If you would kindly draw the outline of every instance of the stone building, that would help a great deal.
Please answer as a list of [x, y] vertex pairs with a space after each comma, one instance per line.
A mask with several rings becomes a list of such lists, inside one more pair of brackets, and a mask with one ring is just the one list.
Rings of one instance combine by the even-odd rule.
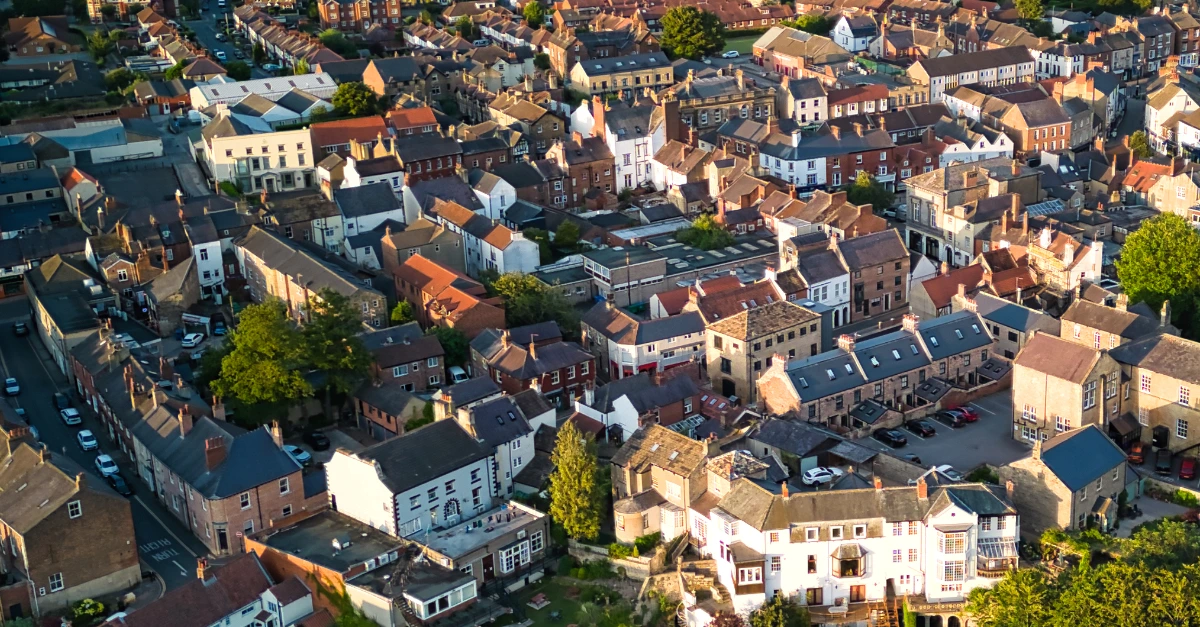
[[1052, 436], [1092, 424], [1103, 427], [1107, 424], [1108, 408], [1110, 404], [1116, 409], [1120, 401], [1116, 398], [1120, 387], [1120, 374], [1117, 364], [1106, 352], [1043, 333], [1035, 333], [1013, 363], [1013, 397], [1012, 438], [1038, 443]]
[[759, 398], [755, 383], [762, 371], [770, 368], [776, 355], [784, 355], [790, 360], [818, 354], [821, 343], [820, 315], [795, 303], [780, 300], [752, 307], [708, 325], [707, 357], [708, 373], [714, 389], [727, 398], [736, 396], [748, 403], [753, 403]]

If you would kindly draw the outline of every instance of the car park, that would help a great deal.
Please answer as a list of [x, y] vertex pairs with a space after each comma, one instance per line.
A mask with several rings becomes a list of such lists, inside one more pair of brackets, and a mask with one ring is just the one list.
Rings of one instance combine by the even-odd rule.
[[725, 52], [722, 56], [723, 58], [728, 59], [738, 58], [741, 54], [735, 50]]
[[95, 466], [102, 477], [106, 477], [115, 474], [119, 472], [119, 468], [114, 460], [109, 455], [101, 454], [95, 460]]
[[70, 407], [70, 399], [64, 394], [55, 392], [52, 396], [52, 405], [55, 410], [62, 410]]
[[67, 408], [60, 411], [60, 416], [65, 424], [69, 426], [79, 426], [82, 422], [82, 417], [78, 410], [71, 408]]
[[321, 451], [328, 450], [331, 446], [331, 442], [327, 435], [319, 431], [310, 431], [303, 436], [303, 441], [317, 451]]
[[1195, 479], [1196, 475], [1196, 471], [1197, 459], [1188, 457], [1183, 459], [1180, 466], [1179, 477], [1182, 480], [1188, 480]]
[[1164, 449], [1157, 450], [1155, 458], [1155, 473], [1161, 475], [1171, 475], [1171, 453], [1168, 449]]
[[804, 472], [802, 476], [802, 482], [806, 485], [820, 485], [834, 480], [844, 475], [843, 471], [837, 468], [827, 467], [817, 467]]
[[5, 379], [5, 393], [9, 396], [15, 396], [20, 394], [20, 386], [16, 378], [9, 377]]
[[963, 418], [965, 422], [969, 423], [978, 421], [980, 415], [975, 410], [967, 406], [961, 406], [956, 408], [952, 408], [944, 411], [960, 415]]
[[184, 336], [181, 345], [184, 348], [194, 348], [204, 341], [205, 337], [204, 333], [189, 333]]
[[1132, 444], [1127, 457], [1128, 462], [1137, 465], [1143, 464], [1145, 459], [1145, 443], [1138, 441]]
[[105, 477], [109, 484], [115, 491], [124, 496], [132, 496], [134, 493], [132, 488], [123, 478], [118, 472]]
[[452, 366], [446, 369], [452, 384], [457, 384], [468, 380], [469, 378], [464, 369], [458, 366]]
[[953, 428], [959, 428], [965, 426], [966, 421], [961, 415], [944, 410], [936, 412], [934, 416], [935, 420]]
[[302, 466], [309, 466], [312, 462], [312, 458], [311, 454], [299, 447], [294, 445], [285, 445], [283, 448], [296, 462]]
[[881, 442], [893, 448], [899, 448], [907, 445], [907, 439], [900, 431], [893, 429], [881, 429], [872, 433], [872, 437]]
[[89, 430], [85, 430], [78, 431], [77, 436], [77, 441], [80, 447], [84, 451], [96, 450], [98, 447], [98, 442], [93, 433]]
[[937, 432], [931, 424], [923, 420], [913, 420], [905, 423], [905, 428], [911, 432], [922, 437], [930, 437], [935, 436]]
[[27, 324], [23, 322], [17, 322], [12, 325], [12, 329], [15, 336], [20, 337], [27, 336], [29, 333], [29, 329]]

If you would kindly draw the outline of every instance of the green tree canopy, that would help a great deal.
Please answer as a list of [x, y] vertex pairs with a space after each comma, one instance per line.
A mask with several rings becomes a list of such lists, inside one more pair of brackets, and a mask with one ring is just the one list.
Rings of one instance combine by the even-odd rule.
[[475, 25], [470, 16], [464, 15], [458, 18], [455, 23], [455, 27], [457, 32], [460, 37], [468, 41], [472, 41], [478, 38], [479, 34]]
[[357, 55], [357, 49], [355, 45], [350, 42], [342, 32], [334, 28], [328, 28], [319, 35], [320, 42], [326, 47], [344, 57], [349, 58]]
[[141, 74], [133, 72], [126, 68], [119, 68], [108, 72], [105, 76], [105, 82], [107, 91], [124, 92], [128, 88], [141, 81], [145, 80], [145, 76]]
[[711, 214], [704, 213], [695, 219], [691, 227], [678, 230], [674, 235], [677, 241], [702, 250], [711, 250], [728, 247], [734, 243], [734, 237], [717, 222]]
[[249, 305], [239, 314], [240, 324], [231, 332], [227, 341], [234, 348], [221, 360], [221, 374], [212, 384], [213, 390], [218, 396], [231, 397], [250, 404], [265, 403], [276, 404], [296, 402], [313, 394], [311, 386], [303, 376], [305, 358], [300, 332], [289, 318], [286, 304], [274, 299], [263, 303]]
[[973, 618], [981, 627], [1032, 627], [1044, 625], [1053, 611], [1054, 600], [1052, 591], [1043, 572], [1035, 569], [1021, 569], [1006, 577], [989, 590], [977, 589], [970, 594], [967, 607]]
[[422, 10], [418, 18], [423, 24], [432, 26], [436, 21], [436, 19], [432, 12], [427, 9]]
[[187, 60], [181, 60], [173, 66], [167, 69], [164, 74], [165, 80], [173, 80], [182, 77], [182, 73], [187, 64]]
[[1196, 310], [1200, 296], [1200, 235], [1184, 218], [1174, 214], [1164, 213], [1142, 223], [1140, 227], [1128, 236], [1116, 265], [1119, 279], [1131, 302], [1144, 302], [1156, 311], [1160, 310], [1164, 301], [1171, 300], [1174, 312], [1179, 314], [1179, 325], [1192, 336], [1198, 332]]
[[563, 527], [569, 536], [576, 539], [591, 540], [598, 536], [600, 527], [600, 515], [599, 506], [602, 496], [597, 488], [596, 476], [597, 470], [597, 460], [591, 444], [585, 440], [573, 422], [567, 421], [559, 430], [552, 458], [554, 469], [550, 477], [550, 512], [552, 519]]
[[564, 336], [570, 336], [578, 330], [578, 318], [573, 308], [559, 290], [551, 288], [532, 275], [523, 273], [514, 272], [501, 275], [492, 284], [492, 288], [495, 293], [505, 299], [506, 322], [510, 328], [551, 320], [557, 322]]
[[535, 29], [540, 28], [545, 21], [546, 14], [544, 9], [540, 3], [540, 0], [529, 0], [523, 9], [523, 16], [528, 27]]
[[551, 61], [549, 55], [546, 53], [536, 53], [534, 56], [534, 65], [536, 69], [547, 71], [551, 69]]
[[333, 96], [331, 101], [335, 108], [346, 115], [355, 116], [369, 116], [377, 113], [379, 101], [374, 92], [362, 82], [345, 82], [339, 85]]
[[1018, 15], [1024, 20], [1029, 21], [1041, 21], [1044, 14], [1044, 9], [1043, 0], [1016, 0], [1016, 7], [1018, 11]]
[[302, 75], [310, 73], [311, 69], [308, 61], [304, 59], [300, 59], [295, 65], [293, 69], [295, 75]]
[[827, 36], [834, 26], [831, 20], [820, 14], [806, 14], [798, 17], [794, 20], [785, 23], [785, 25], [812, 34]]
[[261, 65], [266, 61], [267, 57], [266, 52], [261, 43], [255, 43], [252, 52], [252, 57], [254, 62]]
[[357, 334], [364, 329], [360, 312], [346, 296], [329, 288], [324, 288], [311, 297], [308, 305], [309, 315], [301, 330], [306, 363], [325, 375], [325, 408], [327, 417], [333, 417], [332, 393], [349, 394], [365, 379], [373, 358]]
[[1148, 137], [1145, 131], [1139, 130], [1132, 133], [1129, 137], [1129, 146], [1131, 151], [1139, 158], [1144, 159], [1149, 158], [1153, 155], [1153, 151], [1150, 146]]
[[894, 193], [889, 191], [871, 175], [863, 170], [857, 174], [855, 181], [846, 187], [848, 201], [857, 205], [870, 204], [875, 211], [879, 212], [891, 207], [895, 200]]
[[555, 233], [553, 245], [565, 253], [572, 253], [578, 251], [580, 244], [580, 230], [577, 224], [570, 220], [563, 220]]
[[749, 627], [810, 627], [811, 623], [807, 609], [798, 605], [787, 596], [782, 594], [776, 596], [749, 615]]
[[404, 324], [415, 320], [415, 311], [413, 306], [408, 300], [400, 300], [392, 310], [390, 314], [390, 319], [393, 324], [398, 325]]
[[676, 6], [668, 10], [660, 21], [663, 29], [660, 42], [663, 48], [676, 58], [687, 58], [695, 60], [718, 53], [724, 48], [725, 26], [714, 13], [698, 9], [694, 6]]
[[448, 365], [462, 366], [467, 363], [469, 356], [469, 340], [461, 330], [449, 327], [438, 326], [434, 325], [426, 333], [436, 337], [445, 352], [445, 358]]
[[251, 79], [251, 69], [248, 64], [242, 61], [231, 61], [225, 64], [225, 68], [229, 77], [235, 80], [242, 81]]

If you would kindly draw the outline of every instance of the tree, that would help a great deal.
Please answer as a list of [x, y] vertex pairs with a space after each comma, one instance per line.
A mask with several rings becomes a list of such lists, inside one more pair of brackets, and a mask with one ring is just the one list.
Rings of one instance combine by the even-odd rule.
[[378, 99], [371, 89], [361, 82], [346, 82], [339, 85], [331, 100], [335, 108], [342, 113], [351, 116], [368, 116], [377, 113], [378, 107]]
[[554, 469], [550, 477], [550, 513], [554, 521], [562, 526], [570, 537], [577, 539], [592, 540], [598, 536], [600, 528], [600, 518], [599, 505], [601, 497], [596, 485], [597, 459], [594, 451], [573, 422], [568, 421], [560, 428], [552, 458]]
[[827, 36], [832, 29], [833, 25], [830, 20], [822, 15], [816, 14], [806, 14], [798, 17], [790, 22], [785, 22], [785, 25], [812, 34]]
[[435, 23], [436, 19], [432, 13], [427, 9], [422, 10], [419, 16], [419, 21], [428, 26], [431, 26]]
[[188, 64], [186, 59], [183, 59], [170, 68], [168, 68], [164, 74], [165, 80], [172, 80], [183, 77], [182, 76], [183, 71]]
[[469, 340], [461, 330], [449, 327], [438, 326], [434, 325], [425, 333], [436, 337], [445, 352], [445, 359], [448, 365], [456, 365], [461, 366], [466, 363], [469, 357]]
[[221, 374], [212, 384], [213, 391], [218, 396], [235, 398], [245, 403], [291, 404], [309, 396], [312, 392], [311, 386], [303, 376], [304, 353], [299, 332], [288, 316], [287, 306], [281, 301], [273, 299], [266, 302], [247, 306], [240, 314], [240, 322], [227, 341], [234, 348], [221, 360]]
[[750, 613], [749, 618], [749, 627], [810, 627], [811, 623], [807, 609], [798, 605], [787, 596], [782, 594], [776, 596], [757, 610]]
[[1132, 133], [1129, 137], [1129, 148], [1138, 158], [1145, 159], [1153, 156], [1153, 151], [1150, 146], [1147, 135], [1145, 131], [1139, 130]]
[[1158, 312], [1165, 301], [1172, 301], [1175, 312], [1188, 314], [1189, 320], [1180, 320], [1181, 326], [1192, 333], [1200, 332], [1200, 326], [1194, 323], [1200, 320], [1196, 315], [1196, 306], [1200, 304], [1200, 235], [1183, 217], [1169, 213], [1164, 213], [1142, 223], [1140, 227], [1128, 236], [1116, 265], [1119, 281], [1131, 302], [1144, 302]]
[[492, 285], [494, 292], [505, 299], [505, 307], [506, 321], [509, 327], [522, 326], [550, 320], [556, 321], [565, 336], [571, 336], [578, 331], [578, 318], [574, 309], [558, 289], [553, 289], [532, 275], [515, 272], [502, 274]]
[[1054, 607], [1052, 595], [1042, 571], [1033, 569], [1022, 569], [1010, 574], [991, 588], [977, 588], [970, 593], [966, 608], [979, 627], [1036, 627], [1045, 625]]
[[1024, 20], [1032, 22], [1042, 20], [1044, 12], [1043, 0], [1016, 0], [1016, 7], [1018, 11], [1018, 15]]
[[415, 312], [411, 303], [406, 300], [400, 300], [392, 310], [390, 314], [390, 319], [393, 324], [400, 325], [413, 321], [415, 318]]
[[668, 10], [661, 20], [662, 30], [661, 44], [673, 57], [697, 60], [703, 56], [709, 56], [721, 51], [724, 47], [725, 26], [714, 13], [699, 10], [694, 6], [677, 6]]
[[103, 17], [106, 21], [115, 19], [118, 14], [118, 10], [116, 5], [110, 4], [105, 4], [101, 6], [101, 13]]
[[526, 24], [529, 28], [536, 29], [540, 28], [545, 21], [545, 11], [539, 0], [529, 0], [523, 9], [523, 14]]
[[311, 70], [310, 66], [307, 60], [301, 58], [295, 65], [293, 69], [295, 75], [303, 75], [308, 74]]
[[535, 68], [545, 71], [549, 71], [552, 67], [550, 58], [547, 53], [536, 53], [534, 56], [534, 64]]
[[[203, 389], [211, 391], [213, 382], [221, 375], [223, 359], [233, 350], [233, 342], [222, 342], [219, 346], [206, 349], [198, 364], [198, 371], [194, 373], [196, 385]], [[197, 366], [193, 366], [193, 370], [197, 370]]]
[[564, 220], [560, 224], [555, 234], [554, 241], [554, 246], [560, 250], [569, 254], [578, 251], [580, 244], [580, 229], [572, 220]]
[[872, 176], [864, 170], [857, 173], [855, 181], [846, 187], [848, 201], [857, 205], [870, 204], [877, 212], [891, 207], [895, 199], [893, 193], [889, 191]]
[[728, 247], [734, 243], [734, 237], [709, 214], [705, 213], [695, 219], [691, 227], [681, 229], [675, 232], [676, 240], [687, 245], [704, 250], [711, 250]]
[[459, 17], [455, 24], [458, 35], [465, 40], [472, 41], [478, 37], [478, 33], [474, 23], [469, 15], [464, 15]]
[[357, 57], [357, 47], [347, 39], [345, 35], [340, 31], [333, 28], [329, 28], [322, 32], [319, 36], [320, 41], [324, 46], [346, 58]]
[[260, 42], [255, 44], [252, 50], [252, 57], [255, 63], [261, 65], [266, 61], [267, 55], [265, 50]]
[[135, 16], [142, 11], [146, 7], [140, 3], [131, 3], [127, 8], [127, 14]]
[[309, 2], [307, 9], [307, 15], [310, 20], [316, 21], [320, 20], [320, 2]]
[[333, 418], [332, 394], [336, 391], [340, 394], [350, 394], [365, 378], [373, 359], [358, 335], [363, 326], [360, 312], [346, 296], [329, 288], [323, 288], [309, 299], [309, 315], [301, 330], [306, 363], [325, 375], [325, 384], [324, 404], [327, 418]]
[[96, 61], [102, 61], [114, 48], [113, 40], [104, 32], [96, 29], [88, 39], [88, 50]]
[[127, 68], [118, 68], [107, 73], [104, 78], [107, 91], [112, 91], [121, 92], [138, 81], [139, 76]]
[[240, 81], [250, 80], [251, 76], [251, 69], [248, 64], [242, 61], [232, 61], [227, 63], [225, 67], [228, 77], [235, 80]]

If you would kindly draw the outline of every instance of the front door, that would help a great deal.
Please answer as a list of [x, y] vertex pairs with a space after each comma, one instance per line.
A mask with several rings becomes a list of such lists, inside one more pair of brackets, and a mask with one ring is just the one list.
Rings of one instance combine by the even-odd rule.
[[865, 585], [854, 585], [850, 587], [850, 602], [864, 602], [866, 599]]
[[494, 563], [492, 554], [488, 554], [482, 559], [483, 571], [483, 578], [485, 582], [491, 581], [495, 576]]
[[218, 545], [219, 551], [223, 553], [228, 551], [229, 547], [228, 544], [227, 531], [223, 528], [219, 528], [217, 531], [218, 541]]

